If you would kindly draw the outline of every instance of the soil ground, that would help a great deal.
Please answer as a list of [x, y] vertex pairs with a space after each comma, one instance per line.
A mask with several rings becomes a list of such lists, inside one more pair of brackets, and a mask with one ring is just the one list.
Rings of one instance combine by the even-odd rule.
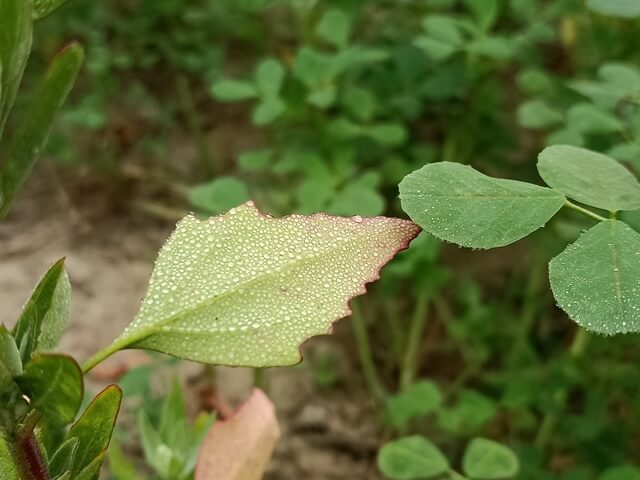
[[[48, 266], [61, 257], [65, 257], [73, 289], [70, 326], [59, 348], [82, 361], [114, 339], [134, 316], [144, 294], [156, 252], [174, 226], [170, 221], [158, 221], [127, 207], [127, 192], [117, 192], [99, 179], [75, 174], [73, 178], [61, 178], [50, 164], [43, 162], [16, 203], [8, 218], [0, 226], [0, 321], [12, 325], [33, 288]], [[342, 380], [335, 389], [323, 390], [316, 386], [312, 369], [303, 366], [269, 371], [266, 378], [268, 393], [275, 403], [282, 431], [282, 436], [266, 480], [379, 479], [375, 466], [375, 456], [380, 440], [376, 415], [370, 405], [353, 361], [342, 357], [339, 368]], [[252, 371], [245, 369], [218, 368], [216, 378], [218, 395], [226, 402], [236, 405], [246, 398], [252, 384]], [[347, 322], [338, 322], [335, 337], [314, 339], [305, 346], [305, 355], [324, 349], [333, 349], [340, 358], [339, 340], [349, 335]], [[122, 352], [108, 361], [102, 373], [114, 371], [140, 361], [140, 352]], [[186, 362], [180, 369], [186, 385], [194, 385], [193, 377], [201, 376], [202, 366]], [[98, 389], [100, 381], [94, 377], [89, 381], [92, 388]], [[197, 397], [197, 392], [191, 391], [191, 398]]]

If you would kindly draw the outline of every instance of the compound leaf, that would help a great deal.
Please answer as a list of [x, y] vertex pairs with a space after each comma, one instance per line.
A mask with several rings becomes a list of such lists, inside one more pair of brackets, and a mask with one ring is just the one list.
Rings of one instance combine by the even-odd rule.
[[598, 224], [586, 232], [549, 263], [549, 275], [552, 289], [559, 306], [577, 323], [583, 327], [599, 333], [610, 334], [633, 332], [640, 332], [640, 262], [640, 235], [621, 221], [609, 220]]
[[538, 165], [538, 171], [545, 182], [554, 189], [569, 197], [587, 205], [612, 211], [640, 209], [640, 184], [632, 174], [622, 165], [615, 160], [605, 155], [582, 148], [566, 145], [555, 145], [545, 149], [539, 156]]
[[443, 240], [474, 248], [490, 248], [502, 246], [515, 242], [541, 227], [564, 205], [565, 199], [561, 194], [550, 189], [518, 181], [491, 178], [465, 165], [448, 162], [440, 162], [427, 165], [405, 177], [400, 184], [400, 197], [404, 211], [429, 233]]
[[470, 443], [465, 452], [463, 459], [463, 468], [466, 475], [473, 478], [477, 478], [485, 480], [499, 480], [513, 477], [517, 474], [519, 467], [519, 463], [515, 454], [507, 447], [494, 441], [483, 438], [475, 438]]
[[31, 399], [30, 405], [37, 410], [50, 422], [57, 425], [67, 425], [73, 421], [83, 399], [83, 379], [82, 372], [78, 364], [71, 357], [64, 355], [42, 354], [36, 356], [27, 364], [23, 375], [17, 380], [23, 392]]
[[160, 351], [184, 358], [214, 364], [253, 366], [257, 367], [294, 364], [300, 361], [299, 345], [311, 336], [330, 333], [332, 322], [351, 313], [347, 302], [353, 297], [364, 293], [364, 285], [377, 279], [380, 268], [417, 235], [419, 228], [411, 222], [389, 218], [333, 217], [323, 214], [274, 218], [262, 214], [249, 202], [222, 215], [202, 222], [190, 215], [182, 220], [159, 254], [146, 297], [136, 318], [110, 348], [110, 352], [123, 348], [142, 348]]
[[408, 436], [386, 444], [381, 449], [378, 456], [378, 466], [384, 475], [391, 479], [398, 480], [421, 480], [435, 477], [444, 473], [449, 469], [449, 463], [442, 453], [432, 442], [421, 436]]

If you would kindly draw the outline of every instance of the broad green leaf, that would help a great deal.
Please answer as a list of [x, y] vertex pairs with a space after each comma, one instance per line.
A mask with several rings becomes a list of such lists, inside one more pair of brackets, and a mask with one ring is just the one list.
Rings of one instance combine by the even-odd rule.
[[255, 79], [257, 88], [261, 95], [268, 97], [272, 97], [277, 96], [281, 89], [285, 74], [285, 70], [279, 61], [270, 58], [262, 61], [257, 68]]
[[349, 16], [341, 10], [335, 9], [330, 9], [321, 18], [316, 28], [316, 32], [318, 36], [327, 42], [337, 47], [342, 47], [346, 46], [349, 38], [351, 26]]
[[[122, 393], [117, 386], [111, 385], [98, 394], [86, 409], [80, 418], [72, 426], [67, 434], [67, 439], [76, 438], [80, 441], [73, 460], [72, 473], [72, 479], [80, 478], [90, 472], [97, 472], [106, 453], [121, 403]], [[88, 479], [93, 478], [88, 475]]]
[[78, 364], [70, 356], [47, 354], [41, 354], [36, 356], [26, 365], [24, 373], [18, 380], [21, 389], [31, 400], [30, 405], [41, 413], [49, 422], [59, 425], [67, 425], [74, 420], [83, 398], [83, 379], [82, 372]]
[[216, 99], [223, 101], [240, 101], [254, 98], [258, 96], [258, 91], [254, 85], [245, 81], [227, 80], [223, 80], [214, 84], [211, 89], [211, 92]]
[[403, 427], [412, 419], [424, 416], [436, 410], [440, 405], [442, 401], [442, 395], [437, 385], [430, 381], [426, 380], [423, 380], [413, 383], [408, 390], [397, 394], [389, 398], [387, 402], [387, 410], [390, 422], [394, 427]]
[[567, 124], [570, 129], [586, 134], [609, 134], [619, 132], [624, 129], [624, 124], [613, 114], [590, 103], [579, 103], [572, 106], [567, 113]]
[[0, 478], [3, 480], [21, 480], [12, 456], [4, 436], [0, 434]]
[[577, 241], [568, 247], [550, 262], [549, 269], [550, 284], [556, 300], [561, 308], [566, 311], [570, 318], [583, 327], [599, 333], [610, 334], [633, 332], [640, 332], [640, 292], [638, 288], [640, 281], [640, 235], [621, 221], [609, 220], [598, 224], [579, 237]]
[[290, 365], [300, 361], [299, 345], [311, 336], [330, 333], [332, 322], [351, 313], [347, 303], [352, 297], [364, 293], [364, 285], [378, 278], [379, 269], [418, 234], [418, 227], [407, 221], [382, 217], [368, 218], [341, 218], [319, 214], [309, 217], [294, 215], [281, 219], [261, 214], [250, 202], [221, 215], [202, 222], [190, 215], [182, 220], [159, 254], [146, 297], [136, 318], [108, 351], [113, 352], [123, 348], [143, 348], [160, 351], [184, 358], [214, 364], [256, 366]]
[[61, 337], [68, 320], [69, 306], [70, 285], [64, 265], [64, 259], [61, 259], [52, 266], [40, 281], [29, 300], [25, 306], [13, 332], [22, 357], [23, 364], [27, 363], [35, 352], [54, 348]]
[[[32, 12], [33, 6], [31, 0], [0, 0], [0, 127], [0, 137], [1, 137], [7, 116], [13, 106], [31, 48], [32, 38]], [[0, 196], [0, 205], [2, 198]]]
[[571, 198], [587, 205], [611, 211], [640, 209], [640, 184], [632, 174], [622, 165], [613, 159], [605, 155], [581, 148], [565, 145], [556, 145], [547, 148], [539, 155], [538, 164], [538, 171], [545, 182], [554, 189]]
[[33, 0], [33, 15], [35, 19], [40, 19], [51, 14], [55, 10], [64, 4], [68, 0]]
[[409, 436], [388, 443], [381, 448], [378, 457], [378, 467], [387, 478], [395, 480], [419, 480], [433, 478], [446, 472], [449, 468], [449, 463], [442, 453], [432, 442], [421, 436]]
[[400, 196], [403, 208], [411, 218], [428, 232], [443, 240], [474, 248], [491, 248], [507, 245], [520, 239], [541, 227], [564, 205], [565, 199], [561, 194], [550, 189], [518, 181], [491, 178], [468, 166], [449, 162], [440, 162], [427, 165], [404, 178], [400, 185]]
[[218, 177], [213, 181], [195, 186], [189, 192], [189, 201], [195, 207], [209, 214], [216, 214], [224, 212], [237, 205], [249, 199], [249, 193], [247, 187], [244, 182], [234, 177]]
[[52, 455], [49, 461], [49, 468], [52, 478], [56, 478], [71, 469], [73, 464], [73, 460], [79, 445], [79, 439], [74, 437], [64, 441]]
[[46, 74], [44, 81], [34, 95], [31, 105], [12, 137], [9, 147], [8, 156], [0, 166], [0, 179], [2, 183], [0, 203], [0, 218], [6, 214], [15, 195], [25, 182], [33, 167], [37, 158], [45, 145], [55, 116], [67, 97], [77, 77], [83, 58], [83, 50], [78, 44], [72, 44], [59, 53], [53, 61]]
[[519, 124], [524, 127], [535, 129], [543, 129], [557, 125], [563, 121], [563, 116], [561, 112], [550, 106], [542, 100], [532, 100], [521, 105], [518, 110], [517, 114]]
[[465, 452], [463, 459], [463, 469], [465, 474], [470, 477], [485, 480], [496, 480], [505, 479], [513, 477], [518, 473], [519, 465], [518, 459], [513, 452], [507, 447], [499, 443], [483, 438], [475, 438], [470, 443]]
[[587, 7], [597, 13], [610, 16], [626, 18], [635, 18], [640, 16], [640, 3], [636, 0], [587, 0]]

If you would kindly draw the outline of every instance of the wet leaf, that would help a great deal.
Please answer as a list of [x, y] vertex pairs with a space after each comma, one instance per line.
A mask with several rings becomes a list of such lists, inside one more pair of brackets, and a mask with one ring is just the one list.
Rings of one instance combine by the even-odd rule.
[[28, 363], [34, 352], [53, 349], [57, 344], [63, 333], [68, 320], [69, 308], [70, 286], [67, 274], [64, 267], [64, 259], [61, 259], [52, 266], [40, 281], [29, 300], [25, 306], [13, 332], [24, 364]]
[[610, 220], [598, 224], [579, 237], [577, 241], [568, 247], [550, 262], [549, 275], [552, 289], [559, 306], [566, 311], [570, 318], [583, 327], [599, 333], [610, 334], [633, 332], [640, 332], [640, 235], [623, 222]]
[[605, 155], [582, 148], [565, 145], [555, 145], [545, 149], [539, 156], [538, 165], [538, 171], [546, 183], [554, 189], [571, 198], [587, 205], [612, 211], [640, 209], [640, 184], [634, 176], [622, 165], [615, 160]]
[[449, 462], [439, 449], [431, 442], [422, 436], [409, 436], [390, 442], [383, 446], [378, 455], [378, 467], [386, 477], [395, 480], [419, 480], [433, 478], [446, 472], [449, 468]]
[[470, 477], [486, 480], [496, 480], [505, 479], [513, 477], [518, 473], [519, 465], [518, 459], [512, 451], [507, 447], [494, 441], [482, 438], [476, 438], [470, 443], [465, 452], [463, 459], [463, 465], [464, 473]]
[[490, 248], [502, 246], [515, 242], [541, 227], [564, 205], [565, 199], [561, 194], [550, 189], [518, 181], [491, 178], [465, 165], [448, 162], [440, 162], [427, 165], [405, 177], [400, 184], [400, 197], [404, 211], [429, 233], [443, 240], [474, 248]]
[[70, 429], [67, 435], [67, 439], [76, 438], [80, 441], [74, 457], [71, 472], [74, 479], [84, 478], [91, 479], [99, 470], [108, 447], [119, 410], [122, 396], [121, 390], [116, 385], [111, 385], [98, 394], [86, 409], [82, 415]]
[[26, 366], [24, 374], [17, 380], [23, 392], [31, 399], [30, 405], [37, 410], [50, 422], [57, 425], [67, 425], [74, 420], [83, 399], [83, 379], [82, 372], [79, 366], [71, 357], [63, 355], [43, 354], [34, 357]]
[[308, 217], [297, 215], [277, 219], [261, 214], [250, 202], [221, 215], [202, 222], [191, 216], [182, 220], [159, 254], [146, 298], [137, 317], [109, 350], [113, 351], [129, 347], [156, 350], [184, 358], [215, 364], [257, 366], [291, 365], [300, 361], [299, 345], [311, 336], [330, 333], [332, 322], [351, 313], [347, 303], [350, 299], [365, 292], [364, 285], [377, 279], [380, 268], [409, 243], [419, 231], [418, 227], [405, 220], [387, 218], [335, 217], [319, 214]]

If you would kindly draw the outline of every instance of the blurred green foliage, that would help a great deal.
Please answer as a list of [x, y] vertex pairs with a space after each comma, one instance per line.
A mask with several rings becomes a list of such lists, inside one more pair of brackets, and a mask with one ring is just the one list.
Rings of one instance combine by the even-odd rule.
[[[66, 106], [47, 149], [53, 158], [66, 165], [88, 164], [123, 176], [131, 159], [144, 158], [146, 171], [160, 170], [179, 186], [181, 206], [214, 215], [251, 196], [263, 210], [278, 214], [324, 211], [342, 215], [400, 214], [396, 186], [405, 175], [436, 159], [469, 164], [490, 175], [538, 182], [534, 158], [546, 144], [565, 143], [605, 152], [634, 169], [640, 166], [640, 13], [626, 0], [317, 0], [70, 0], [58, 13], [40, 22], [34, 41], [42, 62], [70, 39], [80, 39], [87, 49], [86, 65], [70, 106]], [[570, 212], [558, 216], [545, 231], [497, 253], [469, 255], [423, 234], [383, 272], [382, 280], [358, 306], [365, 321], [379, 382], [386, 392], [382, 424], [396, 436], [427, 436], [457, 466], [464, 466], [464, 449], [474, 438], [489, 437], [512, 446], [520, 461], [520, 478], [542, 480], [591, 480], [632, 479], [638, 476], [639, 356], [636, 336], [592, 337], [585, 356], [576, 359], [569, 350], [574, 326], [555, 307], [546, 285], [546, 262], [588, 224]], [[197, 160], [187, 165], [170, 144], [178, 136], [195, 146]], [[330, 385], [342, 382], [323, 367], [320, 372]], [[209, 137], [224, 126], [222, 138]], [[26, 73], [34, 77], [38, 62]]]

